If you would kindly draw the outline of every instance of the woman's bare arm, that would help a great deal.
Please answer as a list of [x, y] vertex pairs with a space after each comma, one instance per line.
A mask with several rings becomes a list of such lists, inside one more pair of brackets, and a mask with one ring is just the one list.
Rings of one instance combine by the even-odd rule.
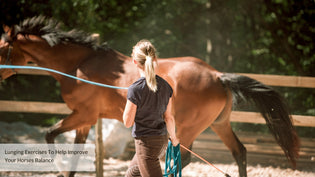
[[167, 108], [164, 114], [164, 119], [166, 123], [168, 133], [169, 133], [171, 141], [172, 141], [173, 146], [177, 146], [179, 142], [179, 141], [176, 136], [175, 127], [175, 120], [173, 115], [171, 111], [172, 109], [172, 98], [170, 98]]
[[127, 101], [123, 115], [123, 120], [124, 124], [127, 128], [131, 127], [134, 123], [137, 107], [137, 105], [128, 100]]

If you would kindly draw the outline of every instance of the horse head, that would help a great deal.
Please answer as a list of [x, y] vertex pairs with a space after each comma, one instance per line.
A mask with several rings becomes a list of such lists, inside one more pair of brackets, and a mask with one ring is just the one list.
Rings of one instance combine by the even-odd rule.
[[[14, 27], [9, 27], [4, 25], [3, 28], [5, 32], [1, 37], [0, 46], [0, 64], [3, 65], [26, 65], [27, 63], [21, 51], [18, 47], [14, 47], [14, 41], [15, 37], [14, 32]], [[1, 69], [0, 67], [0, 81], [5, 79], [17, 73], [14, 69]]]

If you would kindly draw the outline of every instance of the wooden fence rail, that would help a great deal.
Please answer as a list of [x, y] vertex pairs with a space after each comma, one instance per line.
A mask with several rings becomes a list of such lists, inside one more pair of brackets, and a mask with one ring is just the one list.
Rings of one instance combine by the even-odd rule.
[[[0, 112], [15, 112], [34, 113], [38, 113], [61, 114], [67, 114], [71, 113], [71, 110], [67, 107], [65, 103], [58, 103], [44, 102], [22, 101], [8, 101], [0, 100]], [[236, 122], [250, 123], [254, 123], [265, 124], [265, 120], [263, 118], [260, 114], [260, 113], [253, 112], [233, 111], [231, 117], [231, 121]], [[314, 116], [293, 115], [292, 118], [293, 116], [294, 125], [296, 126], [315, 127], [315, 116]]]
[[267, 85], [273, 86], [292, 87], [312, 88], [315, 88], [315, 78], [313, 77], [308, 77], [294, 76], [290, 76], [272, 75], [268, 75], [254, 74], [242, 73], [238, 73], [241, 75], [247, 76], [255, 79]]

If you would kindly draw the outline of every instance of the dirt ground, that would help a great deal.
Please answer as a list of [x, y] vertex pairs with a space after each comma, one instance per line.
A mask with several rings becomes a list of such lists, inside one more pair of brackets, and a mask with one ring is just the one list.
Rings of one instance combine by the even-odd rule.
[[[294, 170], [286, 168], [284, 169], [277, 167], [263, 167], [258, 165], [256, 166], [248, 166], [247, 171], [249, 177], [315, 177], [315, 169], [310, 171], [304, 171]], [[183, 169], [182, 174], [183, 177], [224, 177], [224, 174], [218, 171], [214, 168], [202, 162], [193, 162]], [[104, 177], [123, 177], [127, 169], [128, 165], [130, 161], [126, 161], [110, 158], [104, 160]], [[0, 176], [6, 177], [30, 176], [35, 177], [55, 177], [59, 173], [45, 172], [0, 172]], [[231, 176], [232, 177], [238, 177], [238, 170], [236, 164], [214, 164], [215, 166]], [[79, 172], [75, 175], [78, 177], [95, 177], [97, 174], [90, 172]], [[164, 167], [163, 161], [160, 166]]]
[[[260, 155], [254, 152], [248, 152], [248, 160], [249, 164], [247, 168], [248, 176], [251, 177], [315, 177], [315, 167], [314, 156], [306, 158], [312, 158], [312, 160], [308, 160], [302, 163], [300, 161], [298, 170], [294, 170], [287, 166], [287, 162], [284, 157], [279, 158], [284, 160], [275, 161], [276, 158], [272, 156]], [[8, 124], [1, 122], [0, 127], [0, 143], [39, 143], [44, 142], [43, 136], [44, 138], [45, 129], [33, 126], [28, 126], [22, 123]], [[238, 169], [231, 156], [230, 152], [226, 151], [220, 151], [216, 150], [207, 150], [207, 154], [211, 155], [212, 160], [216, 159], [216, 161], [212, 161], [215, 166], [232, 177], [238, 177]], [[208, 165], [203, 162], [193, 159], [193, 162], [183, 169], [182, 174], [183, 177], [223, 177], [226, 176], [213, 167]], [[129, 160], [123, 160], [116, 158], [104, 158], [103, 175], [105, 177], [123, 177], [128, 167]], [[54, 177], [58, 176], [58, 172], [12, 172], [0, 171], [0, 177], [18, 177], [22, 176], [43, 177]], [[79, 172], [75, 175], [78, 177], [94, 177], [96, 176], [95, 172]], [[60, 142], [67, 143], [67, 138], [61, 139]], [[164, 166], [163, 162], [161, 162], [162, 169]], [[219, 146], [216, 144], [209, 144], [215, 146]], [[310, 147], [313, 147], [313, 141]], [[273, 163], [273, 167], [269, 165]], [[131, 158], [123, 158], [127, 159]]]

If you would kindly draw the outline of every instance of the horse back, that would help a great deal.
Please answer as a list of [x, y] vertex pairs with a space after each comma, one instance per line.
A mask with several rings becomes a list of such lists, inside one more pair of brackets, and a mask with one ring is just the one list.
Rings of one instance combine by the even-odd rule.
[[194, 92], [200, 92], [212, 90], [223, 90], [222, 84], [220, 82], [219, 77], [223, 74], [218, 71], [203, 61], [197, 58], [193, 57], [179, 57], [177, 58], [159, 59], [159, 66], [157, 72], [158, 75], [160, 75], [168, 81], [174, 89], [179, 91]]

